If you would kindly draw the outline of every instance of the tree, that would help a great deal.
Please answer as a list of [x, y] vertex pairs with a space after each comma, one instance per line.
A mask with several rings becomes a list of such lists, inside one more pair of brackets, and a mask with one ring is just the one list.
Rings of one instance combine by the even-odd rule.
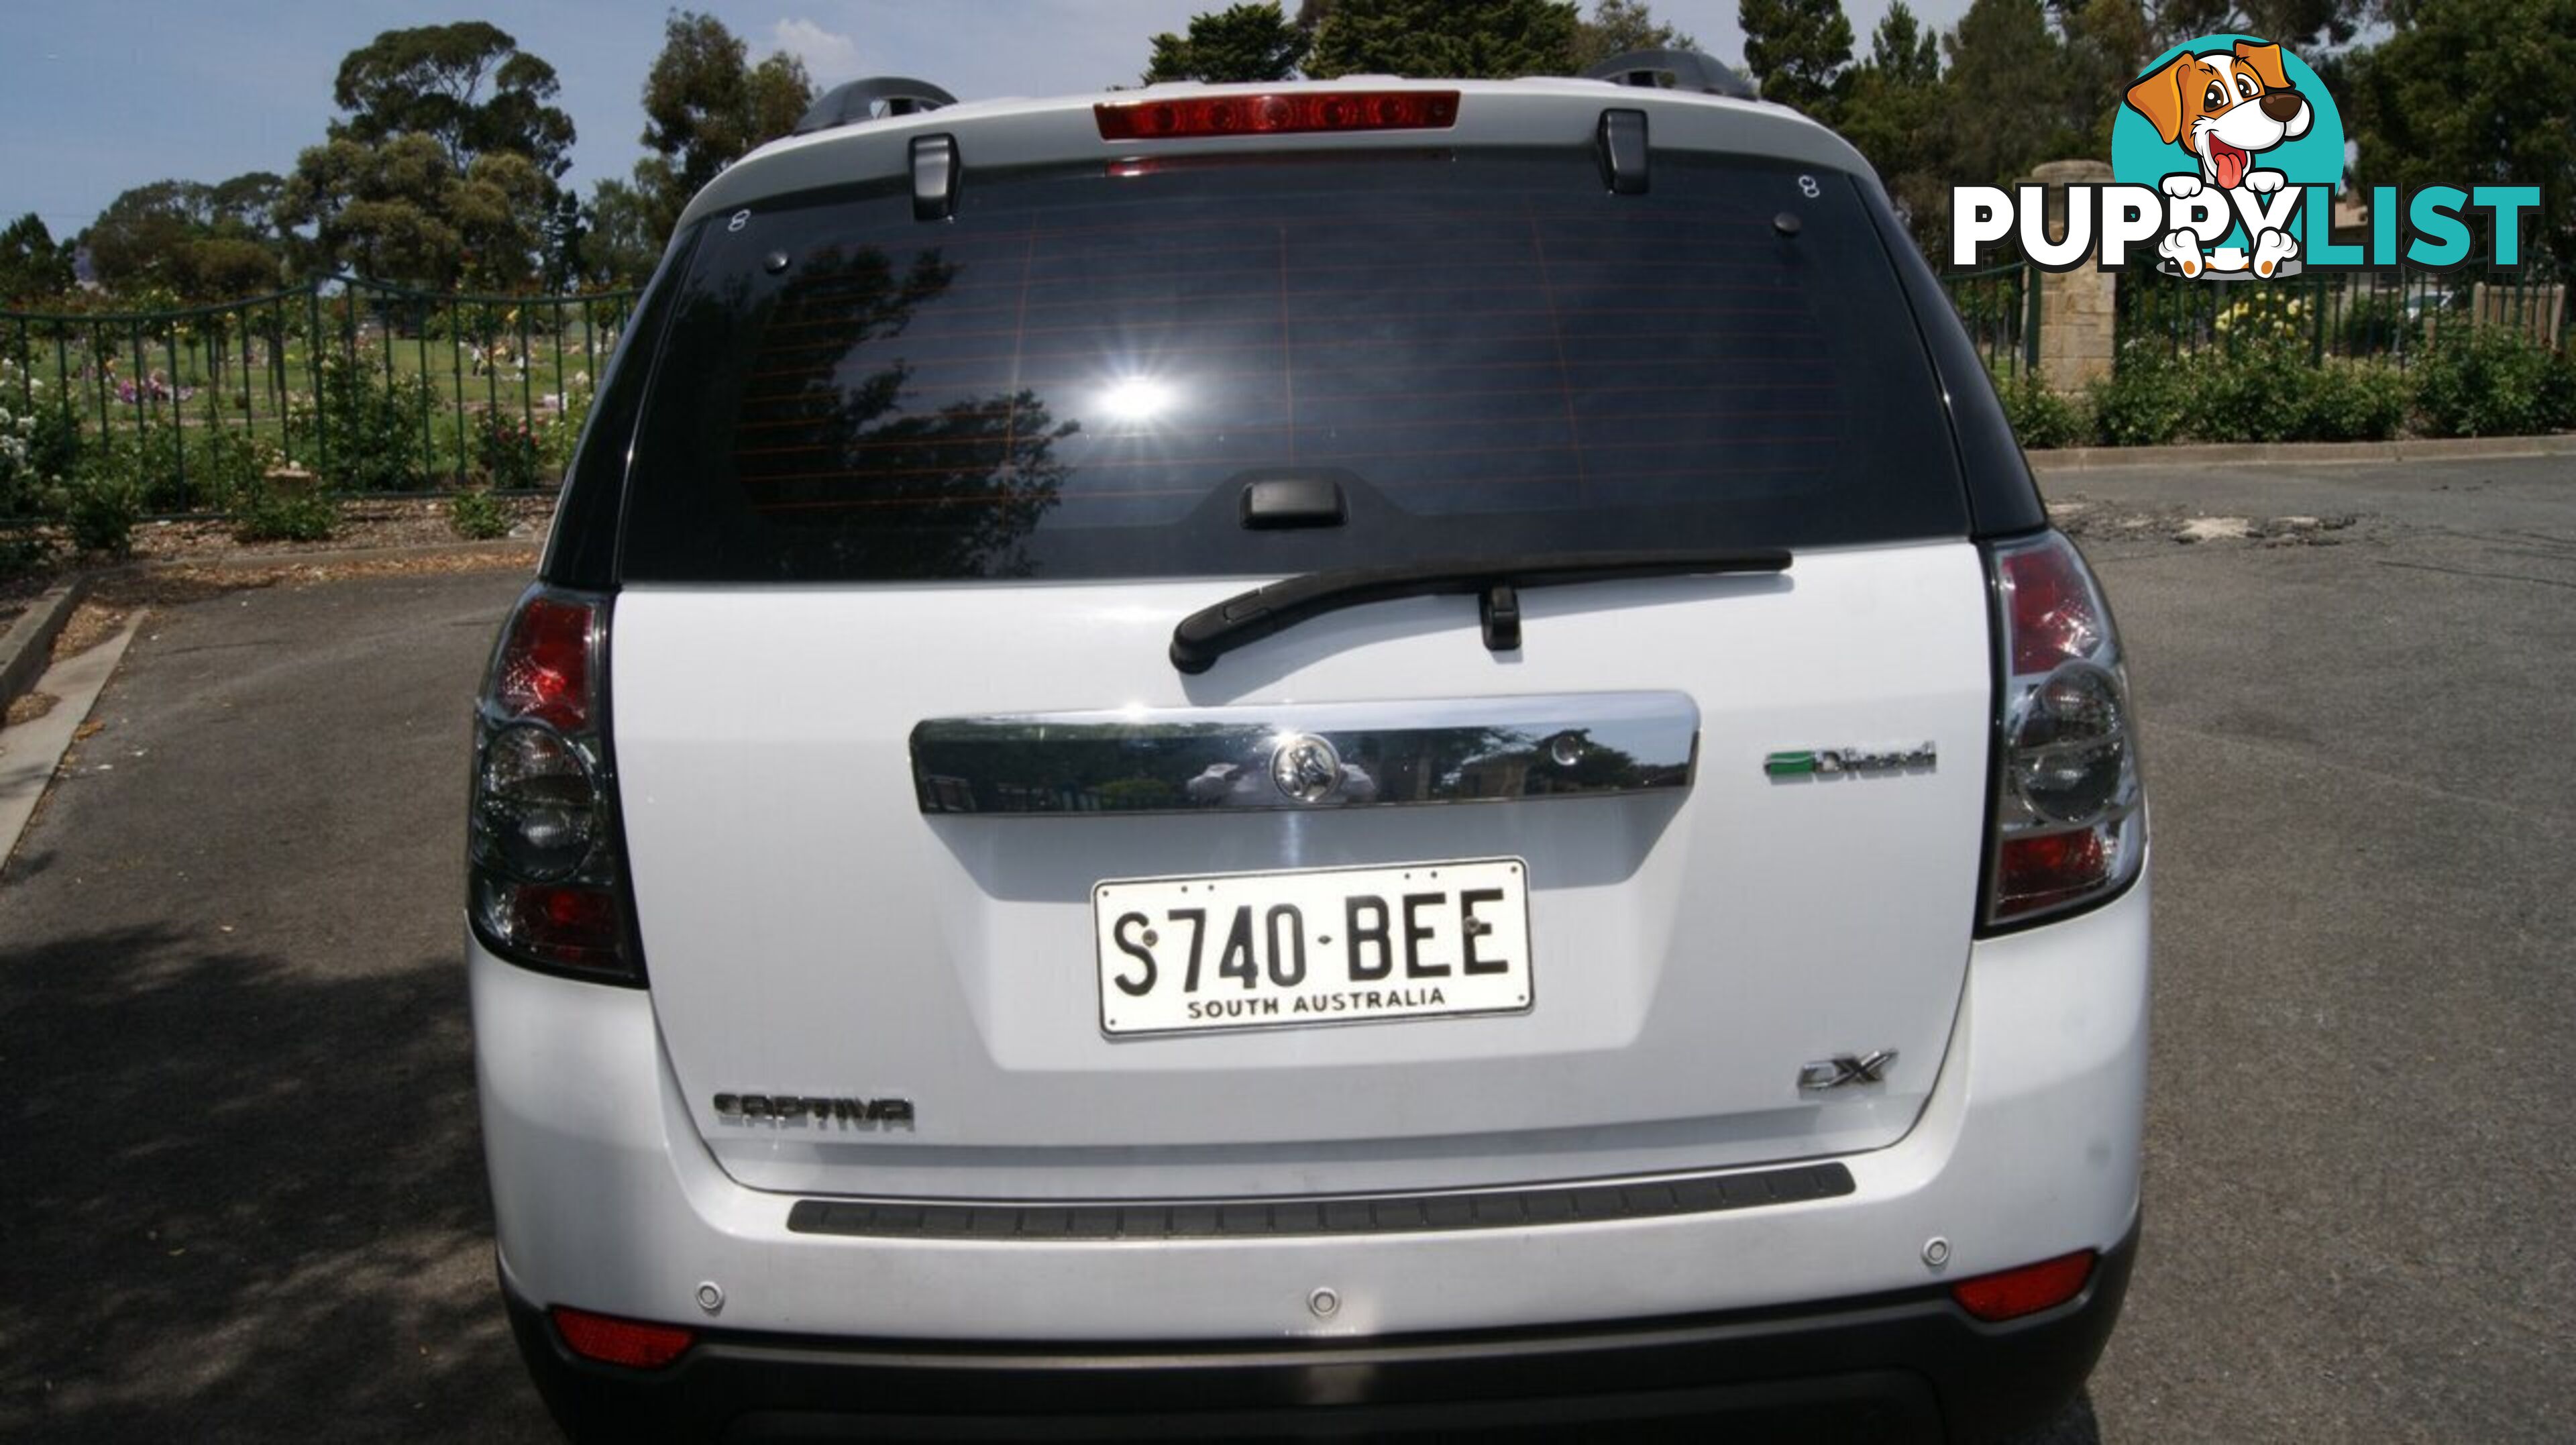
[[528, 284], [542, 243], [557, 188], [529, 157], [506, 151], [489, 152], [460, 170], [433, 136], [411, 131], [374, 145], [343, 137], [304, 151], [280, 201], [279, 217], [291, 225], [312, 225], [322, 254], [363, 274], [444, 289], [466, 284], [485, 289], [512, 289]]
[[1871, 36], [1870, 56], [1848, 74], [1837, 121], [1842, 132], [1872, 164], [1919, 244], [1930, 250], [1938, 243], [1948, 217], [1951, 153], [1942, 119], [1945, 107], [1938, 36], [1922, 25], [1903, 0], [1894, 0]]
[[1654, 19], [1646, 0], [1599, 0], [1590, 19], [1578, 22], [1570, 68], [1575, 74], [1610, 57], [1633, 51], [1666, 49], [1690, 51], [1698, 49], [1698, 42], [1691, 36]]
[[0, 304], [20, 306], [61, 294], [73, 286], [72, 247], [56, 242], [40, 217], [31, 211], [0, 229]]
[[[1945, 41], [1948, 57], [1944, 127], [1951, 143], [1951, 184], [2012, 184], [2042, 161], [2084, 154], [2084, 139], [2067, 123], [2068, 89], [2063, 80], [2063, 49], [2038, 0], [1974, 0]], [[2116, 88], [2104, 103], [2119, 104]]]
[[751, 65], [745, 44], [717, 18], [696, 12], [674, 11], [666, 18], [666, 41], [648, 73], [642, 96], [648, 123], [640, 139], [651, 153], [635, 167], [635, 186], [648, 202], [652, 227], [666, 237], [691, 197], [727, 166], [765, 141], [790, 133], [814, 97], [811, 81], [800, 60], [783, 52]]
[[2402, 28], [2408, 24], [2414, 0], [2155, 0], [2153, 33], [2164, 41], [2151, 50], [2210, 34], [2254, 34], [2300, 52], [2322, 40], [2338, 47], [2350, 41], [2366, 21], [2381, 13]]
[[235, 235], [216, 235], [198, 238], [181, 249], [171, 273], [171, 287], [184, 299], [195, 302], [235, 299], [276, 290], [285, 278], [282, 260], [277, 247]]
[[1355, 73], [1387, 73], [1417, 77], [1496, 78], [1567, 73], [1571, 70], [1579, 15], [1573, 0], [1333, 0], [1323, 11], [1305, 71], [1322, 79]]
[[600, 284], [625, 287], [640, 286], [650, 275], [659, 258], [667, 232], [656, 229], [650, 205], [638, 187], [613, 177], [597, 181], [585, 215], [587, 230], [581, 249], [583, 279]]
[[203, 204], [208, 227], [219, 234], [252, 238], [276, 238], [274, 210], [285, 183], [283, 177], [273, 172], [255, 171], [229, 178], [206, 188]]
[[343, 59], [333, 93], [343, 114], [328, 126], [326, 143], [302, 151], [293, 174], [276, 190], [275, 215], [284, 228], [312, 227], [316, 261], [429, 286], [519, 287], [534, 276], [575, 133], [570, 116], [550, 103], [559, 86], [554, 69], [498, 28], [479, 21], [387, 31]]
[[1282, 81], [1291, 78], [1310, 47], [1311, 36], [1288, 21], [1276, 0], [1265, 0], [1192, 16], [1185, 36], [1164, 33], [1154, 36], [1151, 62], [1141, 79], [1148, 84], [1167, 81], [1246, 82]]
[[200, 183], [172, 179], [129, 188], [113, 199], [79, 238], [89, 251], [94, 276], [112, 291], [156, 282], [168, 284], [167, 272], [179, 250], [203, 228], [206, 187]]
[[115, 197], [79, 239], [89, 249], [94, 276], [112, 291], [158, 286], [190, 301], [212, 301], [275, 288], [285, 268], [284, 244], [271, 215], [284, 181], [274, 173], [252, 172], [211, 185], [174, 178], [128, 189]]
[[466, 170], [482, 155], [502, 150], [522, 155], [550, 179], [563, 175], [576, 132], [569, 114], [549, 103], [560, 88], [555, 70], [541, 58], [518, 49], [513, 36], [485, 22], [458, 23], [387, 31], [344, 58], [337, 75], [333, 97], [345, 116], [331, 126], [330, 137], [372, 144], [413, 132], [436, 138], [456, 170]]
[[1739, 23], [1745, 35], [1745, 59], [1765, 98], [1822, 118], [1830, 118], [1836, 76], [1850, 63], [1853, 33], [1839, 0], [1739, 0]]
[[2056, 13], [2063, 32], [2063, 61], [2058, 77], [2062, 90], [2064, 119], [2068, 129], [2083, 140], [2079, 154], [2106, 159], [2111, 155], [2112, 128], [2123, 104], [2121, 98], [2157, 48], [2148, 27], [2148, 18], [2137, 0], [2085, 0], [2085, 4], [2062, 3]]
[[560, 292], [574, 290], [584, 278], [585, 268], [584, 254], [589, 243], [590, 229], [587, 211], [576, 194], [560, 189], [545, 218], [543, 242], [546, 282], [550, 289]]
[[2532, 184], [2540, 188], [2539, 219], [2525, 235], [2525, 257], [2553, 262], [2562, 274], [2576, 267], [2576, 0], [2534, 0], [2521, 4], [2482, 3], [2478, 0], [2420, 0], [2405, 7], [2411, 21], [2375, 48], [2349, 56], [2337, 95], [2348, 131], [2360, 141], [2360, 181], [2369, 186]]
[[1935, 85], [1940, 77], [1940, 52], [1937, 34], [1922, 26], [1903, 0], [1895, 0], [1872, 34], [1871, 53], [1865, 67], [1892, 85], [1917, 88]]

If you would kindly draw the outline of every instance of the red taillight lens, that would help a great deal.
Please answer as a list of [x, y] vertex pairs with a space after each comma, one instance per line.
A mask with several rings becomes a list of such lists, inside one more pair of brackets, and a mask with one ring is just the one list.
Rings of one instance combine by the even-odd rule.
[[2016, 675], [2044, 674], [2062, 662], [2090, 657], [2106, 640], [2109, 628], [2078, 554], [2062, 537], [2052, 533], [2046, 543], [2000, 552], [1997, 558], [1998, 581], [2004, 597], [2011, 644], [2011, 671]]
[[604, 707], [603, 659], [609, 601], [539, 587], [530, 590], [503, 629], [478, 711], [474, 778], [469, 818], [469, 910], [478, 935], [493, 952], [522, 964], [624, 983], [639, 983], [622, 861], [618, 854]]
[[508, 626], [493, 682], [494, 704], [518, 718], [542, 722], [566, 731], [581, 731], [590, 722], [592, 606], [536, 594], [526, 599]]
[[1095, 116], [1102, 139], [1126, 141], [1214, 136], [1449, 128], [1458, 117], [1458, 91], [1321, 92], [1206, 96], [1095, 105]]
[[2145, 848], [2141, 784], [2124, 670], [2110, 613], [2080, 555], [2064, 536], [2054, 532], [1994, 549], [1993, 564], [2002, 684], [1993, 819], [1994, 848], [1984, 915], [1989, 925], [2025, 921], [2108, 898], [2138, 874]]
[[2096, 1260], [2095, 1251], [2085, 1250], [2046, 1261], [1961, 1282], [1952, 1287], [1952, 1296], [1963, 1309], [1983, 1322], [1997, 1323], [2044, 1311], [2074, 1298], [2087, 1284]]
[[679, 1358], [694, 1343], [694, 1332], [686, 1328], [615, 1318], [557, 1305], [551, 1312], [552, 1321], [568, 1348], [579, 1357], [601, 1363], [639, 1369], [659, 1369]]

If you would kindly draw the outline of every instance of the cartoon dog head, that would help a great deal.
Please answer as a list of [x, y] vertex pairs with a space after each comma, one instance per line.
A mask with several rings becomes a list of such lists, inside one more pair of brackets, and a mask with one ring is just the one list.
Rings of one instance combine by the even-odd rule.
[[2286, 78], [2279, 46], [2238, 40], [2231, 51], [2178, 54], [2163, 67], [2137, 80], [2127, 92], [2126, 103], [2154, 123], [2165, 142], [2177, 142], [2199, 159], [2202, 178], [2222, 189], [2236, 189], [2251, 166], [2253, 155], [2309, 131], [2314, 110]]

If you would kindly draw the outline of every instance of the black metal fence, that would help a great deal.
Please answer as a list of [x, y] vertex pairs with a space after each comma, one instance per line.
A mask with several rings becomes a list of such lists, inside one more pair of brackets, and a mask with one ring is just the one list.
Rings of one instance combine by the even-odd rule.
[[308, 472], [345, 493], [428, 491], [474, 484], [516, 489], [552, 484], [570, 452], [594, 387], [632, 310], [635, 292], [514, 297], [431, 293], [368, 280], [329, 279], [272, 294], [214, 305], [158, 312], [0, 312], [0, 384], [19, 413], [56, 409], [79, 431], [80, 446], [132, 447], [144, 466], [147, 505], [165, 515], [220, 507], [203, 480], [252, 460], [268, 471]]
[[2462, 273], [2394, 272], [2317, 273], [2264, 282], [2190, 280], [2137, 270], [2119, 278], [2116, 333], [2123, 357], [2141, 349], [2170, 355], [2263, 346], [2303, 349], [2319, 364], [2329, 357], [2388, 360], [2403, 368], [2447, 331], [2476, 326], [2503, 328], [2541, 347], [2564, 348], [2571, 323], [2564, 284], [2511, 277], [2481, 278]]
[[[2564, 350], [2576, 336], [2576, 313], [2565, 284], [2510, 276], [2482, 277], [2460, 272], [2324, 272], [2269, 281], [2186, 280], [2137, 267], [2120, 275], [2116, 291], [2116, 343], [2121, 357], [2144, 351], [2170, 355], [2261, 346], [2306, 351], [2317, 364], [2331, 357], [2390, 361], [2402, 368], [2447, 330], [2476, 326], [2502, 328], [2537, 345]], [[2019, 262], [1943, 276], [1943, 286], [1992, 372], [2007, 377], [2038, 367], [2043, 316], [2038, 273]]]
[[2001, 377], [2038, 368], [2041, 325], [2040, 293], [2034, 270], [2017, 262], [1943, 277], [1944, 287], [1990, 371]]
[[[569, 458], [594, 386], [631, 314], [635, 292], [524, 296], [435, 294], [363, 279], [329, 279], [255, 298], [162, 312], [0, 312], [0, 410], [59, 413], [83, 446], [128, 447], [151, 511], [170, 514], [219, 509], [227, 501], [209, 479], [260, 471], [310, 474], [342, 493], [426, 492], [476, 484], [510, 491], [551, 485]], [[2312, 358], [2382, 358], [2403, 366], [2449, 328], [2495, 325], [2563, 350], [2576, 323], [2565, 284], [2455, 273], [2323, 273], [2258, 283], [2183, 280], [2138, 268], [2120, 276], [2116, 303], [2118, 352], [2185, 353], [2255, 345], [2306, 349]], [[1945, 277], [1944, 286], [1990, 368], [2000, 375], [2037, 370], [2044, 316], [2037, 272], [2010, 264]]]

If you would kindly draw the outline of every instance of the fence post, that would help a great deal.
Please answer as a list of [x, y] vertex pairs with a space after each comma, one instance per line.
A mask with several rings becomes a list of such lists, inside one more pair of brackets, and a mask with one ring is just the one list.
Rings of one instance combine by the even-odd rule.
[[[2072, 392], [2111, 372], [2116, 354], [2116, 296], [2114, 275], [2088, 263], [2063, 272], [2049, 273], [2032, 268], [2029, 356], [2052, 391]], [[2100, 185], [2113, 181], [2112, 167], [2096, 160], [2063, 160], [2037, 166], [2026, 181], [2044, 187], [2046, 228], [2052, 238], [2064, 237], [2068, 223], [2066, 186], [2077, 184]]]
[[126, 349], [132, 358], [133, 371], [126, 384], [131, 390], [137, 452], [148, 467], [149, 452], [144, 441], [150, 424], [147, 409], [149, 364], [144, 347], [143, 323], [138, 316], [127, 323]]
[[308, 379], [312, 386], [313, 409], [312, 467], [318, 472], [326, 470], [331, 463], [322, 456], [321, 441], [328, 431], [324, 423], [325, 400], [322, 383], [322, 350], [326, 346], [320, 288], [323, 283], [318, 278], [308, 283], [307, 291], [308, 313]]
[[2309, 289], [2313, 315], [2312, 366], [2322, 366], [2326, 342], [2326, 315], [2328, 294], [2326, 278], [2321, 272], [2313, 276]]
[[2033, 264], [2025, 262], [2020, 273], [2020, 284], [2024, 292], [2025, 310], [2022, 340], [2022, 369], [2025, 376], [2038, 376], [2041, 364], [2041, 339], [2043, 324], [2041, 273]]
[[427, 302], [417, 294], [408, 297], [411, 307], [411, 319], [415, 334], [417, 365], [416, 379], [421, 409], [420, 455], [423, 476], [437, 475], [436, 428], [434, 401], [434, 384], [431, 380], [427, 334], [430, 314]]
[[178, 322], [169, 322], [163, 337], [169, 395], [169, 423], [171, 430], [177, 491], [177, 510], [188, 510], [191, 505], [186, 467], [187, 442], [184, 404], [180, 399], [182, 369], [178, 357], [177, 340]]
[[465, 419], [466, 399], [466, 377], [464, 357], [464, 334], [465, 316], [462, 308], [451, 298], [444, 302], [448, 335], [447, 341], [454, 387], [451, 415], [453, 420], [457, 462], [461, 471], [471, 472], [472, 454], [468, 441]]

